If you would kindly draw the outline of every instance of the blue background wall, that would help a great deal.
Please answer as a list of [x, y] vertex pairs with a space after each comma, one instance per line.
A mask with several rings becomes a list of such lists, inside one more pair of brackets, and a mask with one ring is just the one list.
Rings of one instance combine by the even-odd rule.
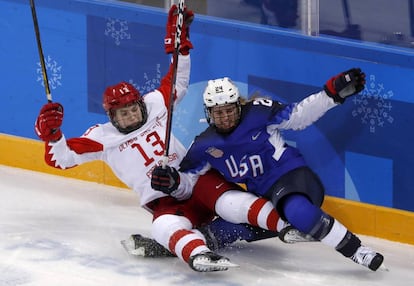
[[[414, 54], [409, 50], [331, 38], [312, 38], [286, 30], [271, 29], [256, 25], [197, 15], [191, 29], [191, 37], [195, 48], [192, 52], [193, 63], [189, 93], [174, 113], [173, 127], [176, 134], [187, 146], [195, 135], [206, 127], [202, 107], [201, 94], [208, 79], [227, 76], [236, 81], [245, 97], [258, 91], [284, 102], [298, 101], [310, 93], [321, 89], [327, 78], [357, 65], [367, 73], [367, 87], [361, 94], [350, 99], [344, 104], [330, 111], [314, 125], [300, 132], [286, 132], [286, 138], [302, 150], [310, 165], [320, 174], [329, 195], [395, 208], [414, 211], [413, 173], [414, 153], [411, 149], [413, 138], [414, 109], [412, 91], [414, 87]], [[36, 0], [37, 12], [53, 100], [61, 103], [65, 106], [64, 132], [67, 137], [79, 136], [92, 124], [108, 120], [101, 109], [101, 95], [106, 86], [124, 80], [132, 82], [142, 93], [155, 88], [168, 67], [169, 59], [163, 52], [163, 42], [166, 14], [164, 10], [125, 3], [71, 0]], [[37, 139], [32, 129], [40, 107], [46, 102], [29, 2], [21, 0], [0, 0], [0, 50], [2, 103], [0, 107], [1, 133]]]

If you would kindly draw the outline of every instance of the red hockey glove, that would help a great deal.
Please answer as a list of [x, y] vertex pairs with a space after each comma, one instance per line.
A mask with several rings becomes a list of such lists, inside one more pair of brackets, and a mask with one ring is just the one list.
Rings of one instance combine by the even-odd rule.
[[[166, 26], [166, 35], [164, 40], [165, 48], [165, 52], [168, 54], [174, 53], [175, 45], [176, 23], [178, 18], [178, 8], [174, 3], [169, 11], [168, 18]], [[192, 22], [194, 18], [194, 14], [192, 10], [187, 10], [186, 5], [184, 8], [184, 20], [180, 39], [181, 41], [179, 49], [180, 54], [185, 55], [189, 55], [189, 50], [193, 48], [193, 46], [189, 38], [189, 27]]]
[[329, 79], [325, 84], [324, 89], [328, 96], [332, 97], [335, 102], [339, 103], [343, 103], [346, 97], [348, 97], [358, 93], [365, 88], [365, 73], [362, 72], [360, 68], [353, 68]]
[[180, 178], [179, 174], [175, 168], [169, 166], [165, 166], [164, 169], [162, 166], [158, 166], [153, 170], [152, 174], [151, 183], [151, 187], [155, 190], [160, 191], [164, 193], [169, 195], [177, 189], [180, 183]]
[[41, 109], [36, 121], [35, 126], [35, 131], [39, 138], [44, 141], [58, 141], [62, 137], [62, 133], [60, 127], [62, 123], [63, 117], [63, 106], [58, 103], [46, 103]]

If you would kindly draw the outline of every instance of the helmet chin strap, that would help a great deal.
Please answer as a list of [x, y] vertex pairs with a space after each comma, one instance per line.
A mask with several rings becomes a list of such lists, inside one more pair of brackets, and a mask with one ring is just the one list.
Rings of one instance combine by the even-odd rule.
[[129, 126], [125, 128], [121, 128], [123, 129], [119, 128], [118, 130], [122, 133], [127, 134], [132, 132], [133, 131], [134, 131], [139, 128], [139, 125], [135, 126]]
[[118, 129], [118, 131], [124, 134], [128, 134], [140, 128], [145, 122], [141, 121], [142, 122], [138, 122], [134, 125], [131, 125], [123, 128], [121, 127], [116, 123], [112, 122], [114, 126]]

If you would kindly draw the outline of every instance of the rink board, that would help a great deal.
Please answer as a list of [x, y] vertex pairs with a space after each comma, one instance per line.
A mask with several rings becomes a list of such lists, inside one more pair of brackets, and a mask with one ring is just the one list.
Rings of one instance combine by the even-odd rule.
[[[414, 244], [414, 213], [407, 211], [400, 210], [347, 200], [330, 196], [327, 196], [323, 206], [326, 211], [341, 221], [351, 230], [357, 233], [405, 243]], [[59, 170], [46, 165], [43, 158], [44, 154], [44, 143], [37, 140], [2, 134], [0, 136], [0, 147], [1, 153], [0, 160], [0, 164], [15, 167], [83, 180], [121, 187], [126, 187], [123, 183], [118, 180], [106, 164], [100, 161], [92, 162], [73, 168], [66, 170]]]

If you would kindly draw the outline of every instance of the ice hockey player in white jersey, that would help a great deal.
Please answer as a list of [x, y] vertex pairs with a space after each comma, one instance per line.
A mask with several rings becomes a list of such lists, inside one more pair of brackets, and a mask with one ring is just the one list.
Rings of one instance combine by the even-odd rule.
[[[358, 68], [354, 68], [330, 78], [326, 83], [323, 90], [307, 97], [298, 103], [284, 104], [265, 98], [258, 98], [242, 103], [237, 86], [227, 77], [209, 81], [203, 95], [206, 114], [210, 127], [196, 137], [180, 166], [180, 172], [175, 174], [176, 181], [180, 184], [190, 184], [200, 175], [211, 169], [218, 170], [228, 181], [246, 184], [247, 191], [270, 200], [282, 218], [290, 223], [300, 231], [329, 246], [355, 262], [375, 271], [380, 267], [384, 259], [382, 255], [361, 244], [360, 239], [336, 219], [321, 209], [325, 191], [320, 179], [307, 165], [304, 158], [298, 149], [287, 144], [282, 136], [281, 130], [291, 129], [298, 130], [305, 128], [314, 122], [329, 110], [343, 103], [346, 98], [362, 91], [365, 86], [365, 74]], [[172, 177], [164, 174], [166, 180]], [[173, 167], [171, 172], [177, 172]], [[170, 192], [175, 190], [171, 187]]]

